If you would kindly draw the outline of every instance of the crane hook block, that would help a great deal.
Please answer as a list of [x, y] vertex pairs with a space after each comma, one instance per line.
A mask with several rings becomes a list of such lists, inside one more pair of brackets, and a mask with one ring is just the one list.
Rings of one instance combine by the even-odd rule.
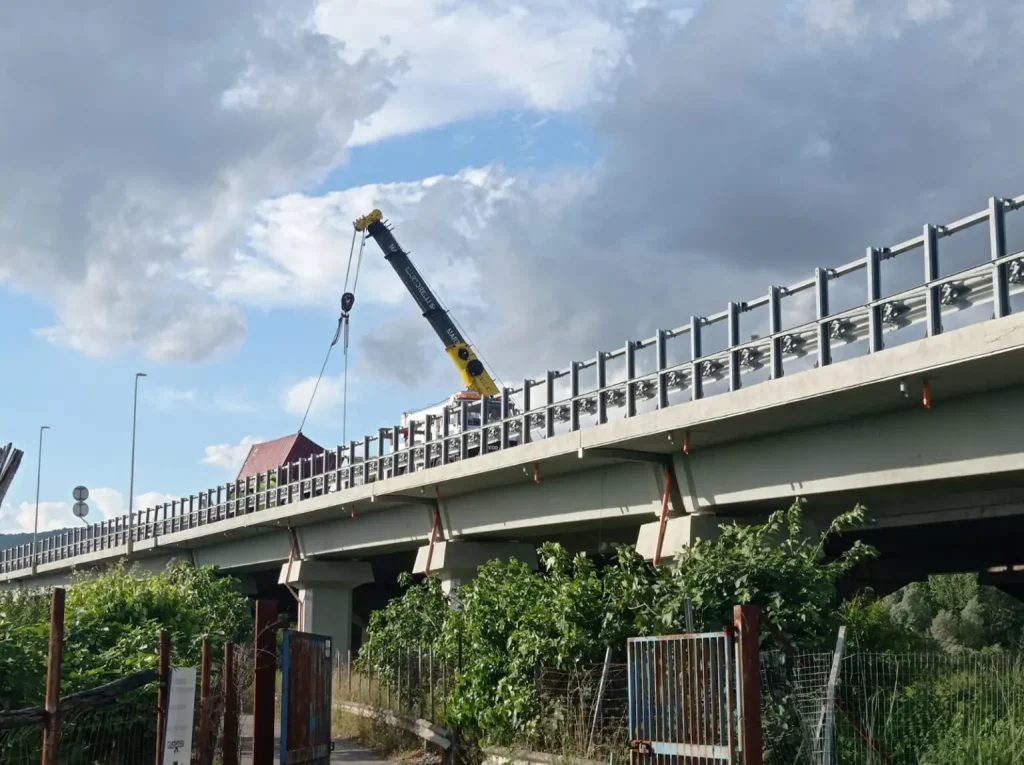
[[365, 231], [373, 222], [379, 222], [384, 218], [380, 209], [374, 209], [368, 214], [357, 219], [353, 224], [356, 231]]
[[341, 304], [342, 313], [346, 314], [350, 312], [354, 304], [355, 297], [353, 293], [347, 292], [342, 295]]

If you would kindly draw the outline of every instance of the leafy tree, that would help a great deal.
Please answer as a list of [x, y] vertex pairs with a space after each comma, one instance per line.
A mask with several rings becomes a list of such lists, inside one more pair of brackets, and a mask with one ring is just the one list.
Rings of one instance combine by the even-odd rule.
[[614, 564], [601, 567], [585, 555], [572, 555], [559, 545], [547, 544], [539, 549], [540, 571], [534, 572], [520, 560], [494, 560], [481, 567], [473, 580], [458, 590], [458, 609], [447, 608], [439, 583], [429, 580], [409, 588], [403, 596], [372, 616], [360, 661], [387, 675], [398, 652], [431, 643], [439, 656], [463, 658], [447, 708], [450, 720], [497, 743], [536, 735], [540, 702], [535, 674], [541, 667], [568, 671], [600, 661], [609, 645], [622, 657], [627, 637], [683, 631], [686, 599], [692, 600], [697, 629], [717, 629], [731, 621], [734, 604], [756, 603], [801, 648], [810, 649], [832, 642], [838, 622], [837, 580], [874, 551], [858, 542], [836, 560], [825, 559], [824, 544], [830, 537], [864, 522], [862, 507], [838, 517], [824, 533], [810, 540], [803, 532], [800, 503], [758, 525], [723, 525], [718, 539], [697, 543], [681, 553], [671, 567], [654, 568], [628, 546], [619, 546]]
[[996, 588], [980, 584], [976, 574], [931, 575], [926, 582], [912, 583], [890, 597], [888, 601], [893, 619], [896, 623], [925, 639], [932, 639], [934, 645], [950, 652], [1010, 649], [1019, 647], [1024, 626], [1024, 605]]
[[[212, 567], [196, 568], [184, 561], [172, 563], [164, 572], [156, 575], [118, 567], [94, 579], [79, 575], [68, 590], [65, 612], [65, 639], [62, 693], [67, 693], [99, 685], [139, 669], [157, 666], [160, 629], [171, 631], [174, 662], [184, 665], [199, 663], [202, 639], [208, 635], [217, 649], [227, 640], [244, 640], [250, 628], [250, 609], [247, 598], [241, 594], [237, 580], [216, 575]], [[7, 593], [0, 600], [0, 704], [9, 709], [41, 703], [45, 687], [45, 670], [48, 638], [49, 592]]]

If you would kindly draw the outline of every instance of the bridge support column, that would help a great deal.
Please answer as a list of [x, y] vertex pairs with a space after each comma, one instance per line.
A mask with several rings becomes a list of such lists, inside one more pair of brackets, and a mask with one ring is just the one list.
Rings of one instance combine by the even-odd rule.
[[[668, 518], [665, 525], [665, 530], [660, 553], [660, 564], [669, 563], [684, 548], [689, 546], [698, 538], [708, 541], [715, 539], [719, 533], [719, 524], [731, 522], [731, 519], [725, 519], [713, 514], [690, 514]], [[660, 525], [659, 521], [641, 525], [635, 550], [646, 560], [653, 560], [657, 549]]]
[[353, 590], [360, 585], [372, 583], [374, 579], [371, 565], [367, 562], [303, 560], [292, 563], [290, 572], [287, 563], [282, 568], [278, 583], [290, 585], [298, 591], [298, 630], [331, 636], [335, 662], [344, 660], [351, 646], [353, 624], [352, 603]]
[[[473, 579], [480, 566], [494, 559], [506, 560], [513, 558], [524, 562], [534, 571], [537, 567], [536, 549], [532, 545], [524, 543], [459, 541], [435, 542], [430, 559], [430, 572], [439, 575], [444, 593], [449, 596], [453, 589]], [[430, 548], [425, 546], [418, 549], [413, 574], [426, 574], [428, 556]]]

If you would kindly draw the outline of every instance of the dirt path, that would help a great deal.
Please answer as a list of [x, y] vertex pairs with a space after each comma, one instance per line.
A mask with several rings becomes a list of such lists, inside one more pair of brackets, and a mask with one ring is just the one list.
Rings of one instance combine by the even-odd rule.
[[[335, 739], [335, 747], [329, 762], [347, 763], [349, 765], [380, 765], [387, 762], [387, 760], [361, 747], [355, 739]], [[252, 716], [244, 715], [240, 722], [240, 732], [242, 748], [241, 765], [251, 765], [252, 757]], [[274, 763], [279, 763], [279, 751], [280, 733], [279, 722], [275, 721]]]

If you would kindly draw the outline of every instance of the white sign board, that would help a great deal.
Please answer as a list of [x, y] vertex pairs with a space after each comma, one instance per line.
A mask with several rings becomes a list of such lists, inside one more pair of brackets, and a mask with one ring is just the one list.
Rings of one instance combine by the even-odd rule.
[[190, 765], [191, 760], [193, 727], [196, 687], [196, 668], [173, 668], [171, 674], [166, 719], [163, 758], [163, 765]]

